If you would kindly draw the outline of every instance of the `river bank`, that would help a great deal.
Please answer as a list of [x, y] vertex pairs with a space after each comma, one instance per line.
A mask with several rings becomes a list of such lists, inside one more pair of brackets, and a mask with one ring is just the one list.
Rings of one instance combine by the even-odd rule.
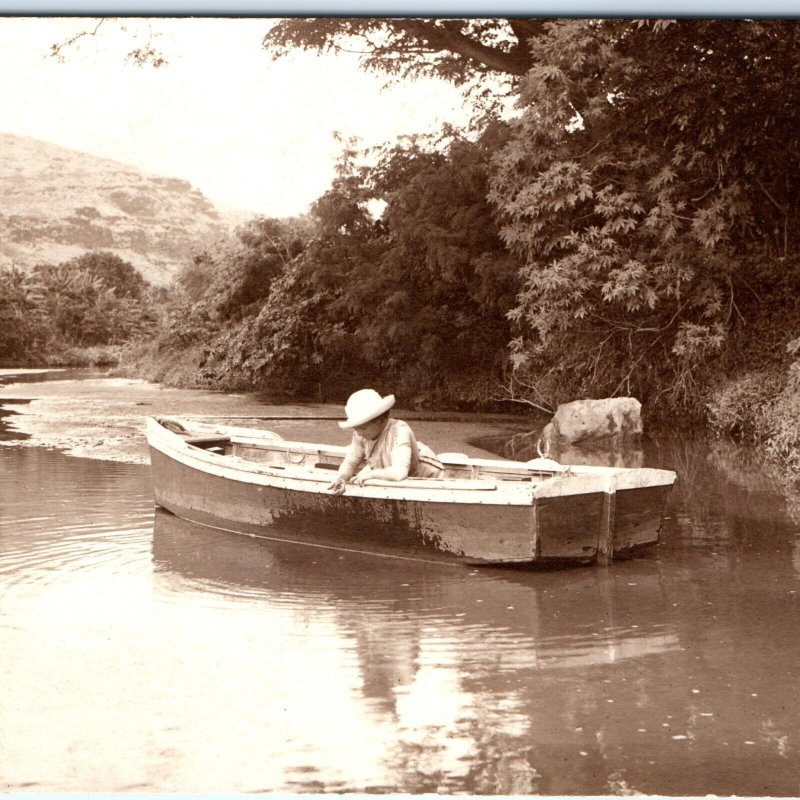
[[[262, 394], [172, 388], [142, 379], [117, 377], [94, 370], [20, 370], [0, 369], [0, 407], [8, 416], [8, 427], [25, 437], [14, 444], [59, 449], [72, 456], [132, 463], [148, 463], [143, 420], [149, 415], [207, 417], [216, 421], [271, 429], [287, 439], [297, 439], [332, 444], [346, 444], [351, 434], [339, 428], [335, 421], [343, 418], [342, 406], [323, 403], [276, 404], [265, 401]], [[413, 422], [418, 437], [438, 451], [458, 451], [473, 455], [487, 455], [496, 452], [484, 446], [485, 442], [502, 442], [531, 428], [525, 417], [416, 411], [399, 407], [395, 413], [399, 417]]]

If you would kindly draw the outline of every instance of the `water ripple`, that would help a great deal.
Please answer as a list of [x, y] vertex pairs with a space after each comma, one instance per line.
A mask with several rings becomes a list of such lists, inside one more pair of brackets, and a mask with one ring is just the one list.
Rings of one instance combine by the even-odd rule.
[[5, 588], [40, 585], [72, 580], [78, 575], [95, 571], [107, 574], [128, 574], [149, 560], [153, 512], [147, 477], [143, 470], [116, 464], [96, 465], [69, 458], [57, 453], [31, 449], [18, 451], [0, 450], [0, 574]]

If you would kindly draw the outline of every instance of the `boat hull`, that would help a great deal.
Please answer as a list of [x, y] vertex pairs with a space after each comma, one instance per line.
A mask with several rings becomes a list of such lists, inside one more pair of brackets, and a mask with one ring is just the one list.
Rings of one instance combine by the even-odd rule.
[[195, 427], [194, 435], [179, 425], [176, 433], [159, 420], [149, 419], [148, 432], [156, 504], [178, 516], [203, 525], [239, 533], [312, 546], [430, 560], [469, 563], [518, 564], [561, 561], [608, 563], [615, 557], [638, 546], [658, 542], [674, 473], [662, 470], [560, 467], [546, 474], [530, 463], [470, 460], [454, 465], [456, 477], [472, 469], [472, 478], [416, 479], [348, 487], [341, 496], [328, 491], [336, 463], [342, 459], [345, 448], [283, 441], [268, 432], [247, 429]]
[[523, 563], [535, 560], [534, 513], [531, 506], [506, 506], [374, 498], [295, 491], [223, 477], [198, 470], [151, 448], [151, 462], [156, 479], [154, 485], [156, 504], [178, 516], [201, 524], [245, 534], [317, 546], [431, 559], [497, 563]]

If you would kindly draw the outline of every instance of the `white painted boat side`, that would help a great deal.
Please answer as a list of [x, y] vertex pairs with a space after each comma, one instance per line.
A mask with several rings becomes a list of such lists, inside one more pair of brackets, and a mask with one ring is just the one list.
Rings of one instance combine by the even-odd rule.
[[[165, 429], [154, 420], [147, 419], [148, 443], [158, 451], [189, 468], [229, 480], [244, 482], [284, 490], [317, 494], [328, 494], [326, 487], [332, 481], [331, 471], [306, 468], [280, 468], [231, 456], [225, 456], [193, 447], [177, 435]], [[498, 491], [498, 480], [448, 480], [434, 481], [410, 478], [402, 482], [383, 482], [362, 487], [348, 484], [347, 496], [377, 499], [462, 504], [508, 505], [530, 506], [533, 501], [533, 483], [510, 483]]]
[[622, 490], [638, 488], [645, 488], [655, 486], [670, 486], [675, 482], [677, 475], [672, 471], [650, 468], [640, 468], [638, 469], [628, 469], [619, 471], [614, 477], [615, 484], [618, 491]]
[[579, 475], [563, 474], [543, 481], [535, 486], [533, 496], [537, 499], [599, 493], [607, 493], [613, 491], [613, 477], [603, 474], [591, 474]]
[[[362, 487], [348, 484], [347, 495], [365, 498], [498, 505], [531, 505], [536, 498], [569, 496], [601, 492], [610, 493], [622, 489], [672, 485], [676, 476], [672, 471], [647, 468], [636, 469], [584, 466], [569, 466], [562, 472], [530, 482], [496, 479], [456, 479], [428, 480], [411, 478], [399, 483], [383, 481]], [[278, 467], [232, 456], [226, 456], [191, 446], [180, 436], [165, 428], [155, 418], [147, 418], [147, 441], [159, 451], [190, 468], [228, 479], [299, 492], [324, 493], [333, 476], [330, 471], [304, 467]], [[297, 451], [307, 455], [342, 456], [346, 447], [285, 441], [268, 431], [202, 423], [172, 418], [195, 434], [226, 436], [234, 443], [268, 445], [288, 452]], [[469, 459], [469, 464], [484, 468], [531, 472], [524, 462], [487, 459]]]

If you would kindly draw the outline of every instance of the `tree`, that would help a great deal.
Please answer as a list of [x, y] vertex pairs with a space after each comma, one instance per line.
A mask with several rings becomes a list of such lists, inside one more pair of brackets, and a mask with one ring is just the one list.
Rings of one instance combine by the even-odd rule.
[[509, 248], [523, 260], [522, 289], [512, 316], [515, 324], [514, 359], [521, 375], [535, 376], [557, 400], [581, 395], [634, 392], [644, 400], [662, 395], [675, 408], [702, 404], [701, 388], [728, 339], [746, 320], [746, 304], [755, 296], [753, 286], [788, 267], [797, 252], [797, 169], [791, 168], [800, 153], [800, 114], [793, 77], [800, 57], [795, 22], [710, 20], [653, 23], [619, 20], [567, 20], [547, 23], [547, 34], [532, 42], [533, 67], [519, 85], [522, 113], [507, 144], [496, 156], [491, 196], [503, 218], [502, 235]]
[[113, 290], [118, 297], [127, 297], [135, 299], [141, 299], [149, 284], [141, 275], [131, 263], [125, 261], [114, 253], [103, 251], [90, 251], [67, 262], [64, 266], [77, 272], [84, 272], [89, 276], [98, 280], [103, 287]]
[[307, 396], [319, 393], [324, 383], [327, 392], [336, 395], [342, 376], [358, 382], [366, 366], [359, 349], [347, 334], [358, 322], [346, 305], [347, 292], [353, 287], [348, 278], [355, 264], [368, 263], [375, 266], [381, 247], [375, 223], [366, 206], [366, 196], [351, 172], [355, 151], [346, 146], [335, 185], [312, 205], [311, 216], [313, 232], [303, 249], [292, 261], [283, 261], [279, 272], [271, 282], [267, 295], [248, 309], [250, 313], [237, 324], [221, 332], [210, 342], [202, 366], [206, 374], [229, 385], [274, 389], [286, 394]]
[[[280, 19], [270, 27], [263, 39], [264, 47], [277, 59], [297, 49], [317, 51], [357, 52], [362, 55], [364, 67], [396, 77], [435, 75], [462, 85], [488, 73], [516, 77], [523, 76], [532, 65], [528, 44], [530, 39], [542, 34], [545, 20], [533, 18], [444, 19], [440, 18], [296, 18]], [[123, 21], [102, 17], [65, 40], [52, 44], [50, 55], [64, 62], [67, 52], [83, 41], [99, 36], [104, 29], [115, 24], [136, 43], [125, 57], [135, 65], [161, 67], [169, 63], [159, 47], [158, 35], [147, 20]]]
[[130, 37], [134, 46], [126, 55], [126, 60], [138, 66], [148, 65], [157, 68], [164, 66], [168, 62], [157, 46], [158, 34], [154, 32], [148, 20], [143, 18], [122, 20], [110, 17], [104, 17], [92, 21], [95, 25], [89, 25], [65, 40], [52, 44], [50, 48], [50, 56], [63, 63], [66, 59], [66, 53], [75, 47], [81, 42], [98, 36], [101, 30], [111, 26], [115, 26]]
[[[337, 398], [370, 380], [400, 387], [407, 398], [453, 405], [487, 404], [504, 367], [509, 328], [506, 313], [516, 293], [517, 261], [507, 252], [499, 238], [487, 197], [488, 165], [491, 154], [505, 135], [503, 126], [495, 126], [475, 143], [456, 137], [435, 148], [417, 141], [385, 148], [374, 166], [359, 166], [352, 150], [346, 149], [333, 187], [312, 206], [317, 233], [283, 277], [277, 279], [263, 308], [223, 351], [215, 351], [216, 364], [237, 362], [252, 381], [290, 386], [296, 393], [318, 393]], [[384, 210], [377, 219], [370, 211], [377, 199]]]
[[254, 351], [260, 352], [263, 342], [252, 324], [274, 292], [273, 286], [285, 273], [303, 248], [309, 235], [310, 221], [304, 217], [282, 220], [257, 217], [240, 226], [231, 240], [222, 240], [198, 253], [184, 267], [174, 281], [162, 324], [152, 346], [161, 361], [168, 361], [183, 352], [184, 370], [193, 370], [193, 385], [253, 386], [254, 382], [247, 366]]
[[37, 364], [41, 356], [41, 348], [47, 332], [41, 311], [41, 303], [42, 297], [40, 288], [28, 273], [12, 266], [7, 268], [0, 268], [0, 364], [6, 365], [29, 364]]
[[220, 323], [233, 319], [240, 319], [255, 312], [253, 306], [263, 301], [269, 293], [271, 283], [303, 248], [303, 240], [307, 235], [308, 222], [301, 218], [285, 220], [256, 217], [238, 227], [232, 240], [223, 240], [195, 255], [177, 276], [176, 285], [182, 295], [177, 298], [176, 309], [185, 306], [186, 313], [197, 314], [197, 303], [202, 304], [206, 315]]
[[15, 365], [23, 364], [56, 363], [70, 348], [123, 343], [154, 329], [156, 321], [156, 292], [138, 274], [130, 264], [110, 253], [92, 252], [55, 266], [42, 264], [26, 272], [12, 267], [0, 270], [0, 362]]
[[[387, 75], [391, 79], [406, 79], [421, 76], [434, 76], [468, 88], [476, 104], [481, 108], [494, 106], [502, 94], [508, 93], [533, 65], [530, 42], [545, 32], [545, 21], [540, 19], [510, 18], [469, 19], [313, 18], [293, 18], [278, 21], [264, 36], [264, 46], [275, 60], [298, 49], [325, 52], [355, 52], [360, 54], [364, 68]], [[487, 89], [484, 79], [491, 74], [497, 80]]]
[[[518, 118], [501, 126], [490, 112], [475, 122], [472, 142], [452, 137], [448, 144], [387, 146], [375, 166], [361, 169], [352, 153], [344, 159], [335, 182], [313, 208], [314, 230], [299, 253], [281, 258], [258, 230], [239, 253], [202, 255], [184, 276], [189, 317], [206, 345], [208, 369], [253, 385], [279, 378], [296, 387], [335, 387], [371, 374], [415, 389], [421, 398], [478, 396], [474, 374], [497, 376], [509, 340], [516, 387], [551, 406], [576, 396], [633, 393], [654, 407], [700, 413], [712, 381], [755, 358], [786, 360], [786, 332], [777, 321], [787, 309], [799, 319], [800, 269], [800, 110], [798, 22], [793, 20], [307, 19], [281, 19], [268, 31], [263, 43], [274, 59], [300, 48], [314, 52], [358, 51], [364, 66], [394, 79], [434, 75], [468, 89], [481, 110], [493, 111], [504, 92], [516, 98]], [[379, 217], [370, 213], [375, 199], [386, 206]]]
[[63, 346], [91, 346], [121, 343], [153, 328], [155, 312], [151, 287], [141, 278], [132, 265], [113, 254], [102, 252], [91, 252], [56, 266], [38, 265], [32, 271], [30, 279], [39, 289], [37, 309], [46, 322], [47, 346], [53, 353]]
[[359, 317], [358, 343], [377, 373], [387, 375], [398, 385], [413, 388], [420, 401], [473, 404], [487, 403], [504, 368], [509, 330], [506, 314], [516, 295], [519, 263], [502, 244], [487, 196], [490, 158], [507, 136], [506, 126], [495, 124], [474, 143], [456, 135], [446, 145], [433, 148], [414, 143], [387, 148], [376, 167], [363, 171], [363, 181], [369, 193], [387, 203], [379, 223], [385, 234], [383, 251], [377, 263], [361, 263], [352, 271], [346, 303]]

